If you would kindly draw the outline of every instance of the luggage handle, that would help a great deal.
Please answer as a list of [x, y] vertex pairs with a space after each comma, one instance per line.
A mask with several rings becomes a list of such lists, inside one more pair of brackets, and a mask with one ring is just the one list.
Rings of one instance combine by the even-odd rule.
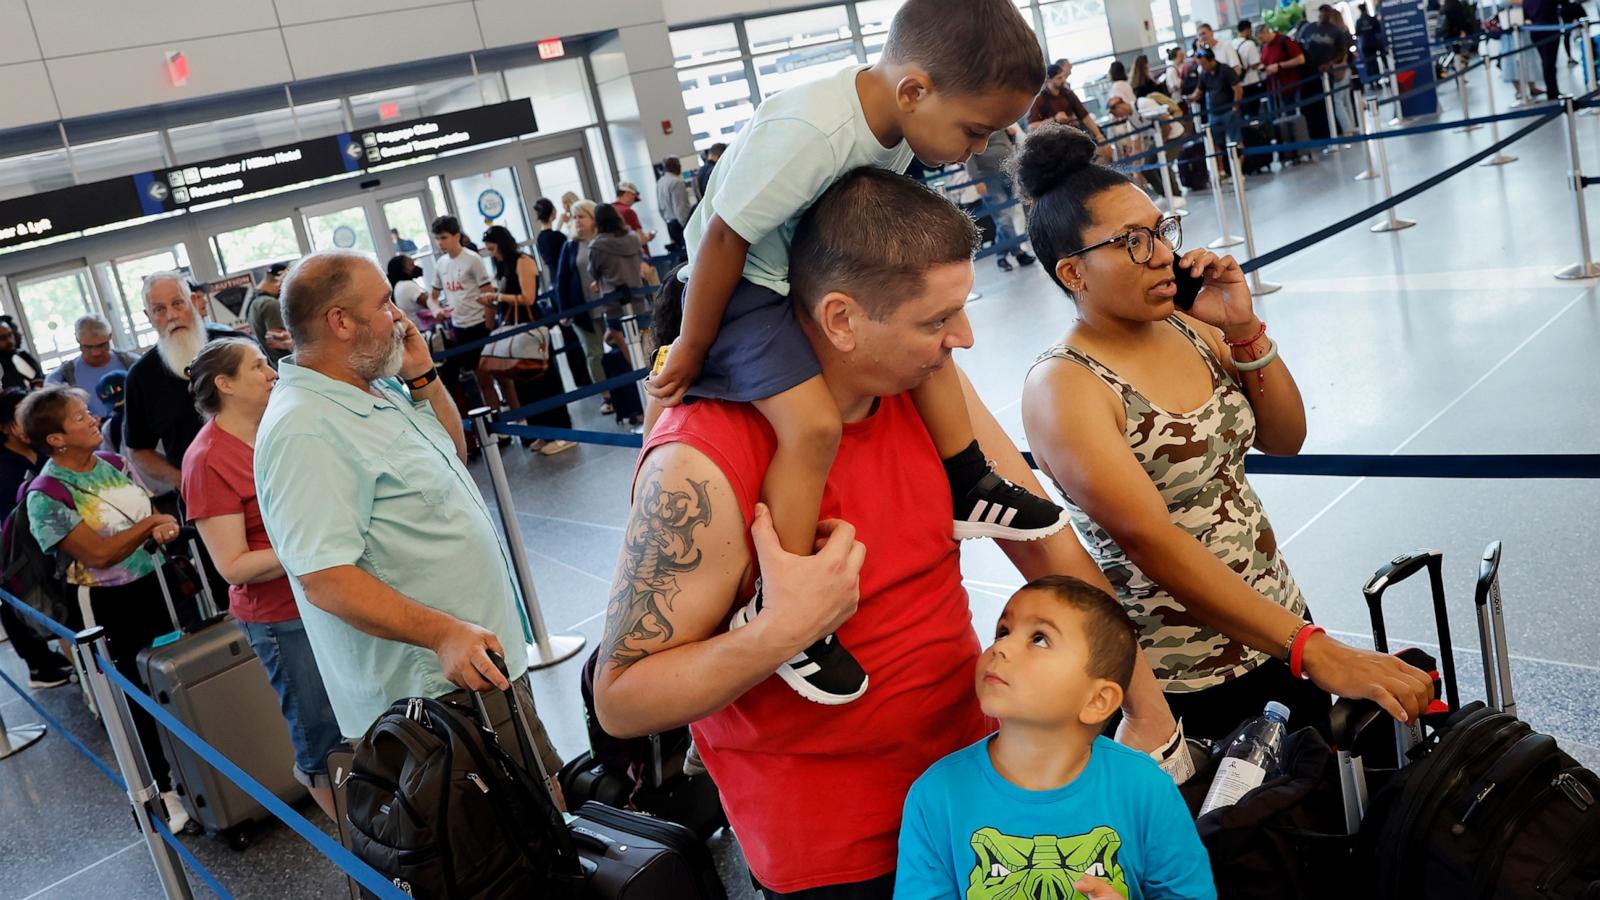
[[1451, 710], [1459, 710], [1461, 705], [1442, 576], [1442, 553], [1436, 550], [1420, 549], [1396, 557], [1375, 572], [1363, 588], [1363, 595], [1369, 610], [1375, 647], [1381, 654], [1390, 652], [1382, 608], [1382, 596], [1387, 589], [1406, 580], [1424, 569], [1428, 571], [1446, 693]]
[[[499, 672], [512, 686], [501, 692], [507, 703], [514, 724], [518, 731], [524, 757], [524, 765], [530, 770], [538, 773], [541, 786], [550, 793], [550, 778], [537, 749], [532, 728], [516, 695], [515, 682], [511, 679], [503, 655], [491, 650], [486, 653]], [[480, 694], [474, 691], [472, 696], [484, 728], [493, 731], [492, 722]], [[552, 793], [551, 798], [553, 804], [556, 799]]]
[[1475, 604], [1483, 659], [1487, 701], [1489, 706], [1512, 715], [1517, 713], [1511, 684], [1510, 661], [1499, 581], [1502, 541], [1493, 541], [1485, 550], [1480, 562], [1480, 568], [1475, 593]]

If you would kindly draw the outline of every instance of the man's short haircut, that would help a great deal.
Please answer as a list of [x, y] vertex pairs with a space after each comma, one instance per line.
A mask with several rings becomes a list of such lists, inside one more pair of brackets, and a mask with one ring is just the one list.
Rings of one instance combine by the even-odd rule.
[[321, 338], [326, 312], [332, 307], [350, 303], [349, 293], [359, 264], [375, 265], [369, 257], [353, 251], [327, 250], [308, 255], [293, 265], [284, 278], [280, 292], [284, 321], [296, 345], [302, 349]]
[[718, 142], [711, 145], [707, 151], [707, 155], [719, 157], [726, 151], [728, 145], [723, 142]]
[[443, 215], [438, 217], [431, 223], [430, 233], [437, 235], [458, 235], [462, 233], [459, 221], [455, 216]]
[[1103, 590], [1071, 576], [1051, 575], [1030, 581], [1017, 591], [1037, 591], [1047, 593], [1083, 614], [1084, 636], [1089, 651], [1085, 669], [1091, 677], [1111, 680], [1127, 691], [1139, 652], [1137, 628], [1119, 603]]
[[1253, 29], [1253, 25], [1249, 19], [1241, 19], [1237, 24], [1235, 29], [1236, 33], [1251, 31]]
[[90, 314], [78, 318], [74, 324], [74, 333], [76, 338], [81, 339], [86, 336], [95, 337], [109, 337], [112, 332], [109, 324], [102, 316]]
[[1197, 33], [1202, 29], [1214, 31], [1212, 27], [1209, 23], [1201, 22], [1203, 23], [1198, 23], [1195, 27]]
[[142, 300], [147, 309], [150, 305], [150, 297], [155, 288], [164, 282], [171, 282], [177, 284], [181, 294], [187, 299], [190, 293], [190, 285], [188, 277], [185, 273], [174, 270], [167, 270], [153, 273], [144, 277], [142, 285]]
[[839, 291], [856, 299], [874, 320], [885, 321], [905, 299], [920, 294], [928, 270], [937, 265], [969, 261], [979, 245], [979, 234], [971, 217], [933, 190], [909, 178], [878, 167], [866, 166], [845, 173], [806, 212], [798, 225], [790, 252], [791, 297], [810, 311], [828, 292]]
[[1011, 0], [908, 0], [893, 17], [883, 52], [885, 61], [918, 66], [926, 71], [936, 90], [958, 95], [980, 94], [998, 90], [1037, 92], [1044, 79], [1044, 61], [1037, 37]]
[[663, 161], [663, 168], [667, 173], [676, 174], [681, 174], [682, 169], [680, 159], [675, 156], [668, 156]]

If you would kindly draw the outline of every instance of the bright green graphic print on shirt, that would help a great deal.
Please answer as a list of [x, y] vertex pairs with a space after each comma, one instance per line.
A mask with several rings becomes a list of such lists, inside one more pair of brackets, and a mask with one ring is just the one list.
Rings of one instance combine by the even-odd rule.
[[1122, 839], [1112, 827], [1100, 826], [1085, 834], [1063, 837], [1044, 835], [1017, 837], [1003, 834], [989, 826], [972, 833], [971, 844], [977, 860], [969, 879], [966, 900], [1079, 900], [1085, 896], [1073, 888], [1073, 883], [1086, 874], [1101, 878], [1124, 896], [1129, 895], [1125, 874], [1118, 860]]

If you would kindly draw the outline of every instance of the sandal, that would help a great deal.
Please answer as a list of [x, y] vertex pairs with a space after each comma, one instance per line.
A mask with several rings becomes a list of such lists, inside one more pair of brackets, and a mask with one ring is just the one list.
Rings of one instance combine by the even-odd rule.
[[612, 415], [615, 411], [614, 407], [611, 401], [608, 399], [602, 401], [600, 408], [600, 414], [605, 415]]

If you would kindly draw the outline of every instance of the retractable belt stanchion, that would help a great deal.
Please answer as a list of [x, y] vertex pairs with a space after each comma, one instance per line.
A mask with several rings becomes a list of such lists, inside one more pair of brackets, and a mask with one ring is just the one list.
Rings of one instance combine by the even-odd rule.
[[[1371, 180], [1379, 177], [1374, 162], [1372, 151], [1372, 141], [1361, 141], [1365, 162], [1365, 169], [1353, 178], [1358, 181]], [[1368, 132], [1365, 111], [1365, 92], [1361, 91], [1359, 95], [1361, 99], [1357, 101], [1352, 97], [1355, 104], [1355, 118], [1359, 135], [1365, 136]]]
[[1593, 262], [1591, 257], [1589, 231], [1583, 191], [1584, 187], [1577, 131], [1577, 126], [1573, 99], [1569, 97], [1564, 102], [1568, 135], [1569, 179], [1576, 200], [1577, 222], [1581, 262], [1564, 268], [1555, 273], [1555, 277], [1562, 280], [1573, 280], [1600, 277], [1600, 266]]
[[[1328, 127], [1329, 140], [1336, 140], [1340, 137], [1334, 105], [1334, 97], [1332, 87], [1331, 78], [1328, 72], [1322, 72], [1321, 79], [1325, 111]], [[1332, 142], [1323, 149], [1331, 153], [1344, 148], [1340, 145]]]
[[137, 826], [146, 843], [166, 897], [170, 900], [192, 900], [193, 894], [179, 857], [155, 829], [154, 822], [165, 814], [159, 790], [137, 735], [126, 696], [113, 686], [99, 667], [99, 660], [110, 662], [111, 657], [104, 629], [97, 626], [77, 633], [75, 651], [79, 654], [100, 708], [104, 713], [102, 717], [130, 801]]
[[[1228, 145], [1228, 161], [1234, 183], [1242, 225], [1246, 250], [1250, 259], [1256, 259], [1256, 253], [1246, 194], [1246, 185], [1242, 165], [1241, 152], [1238, 144], [1231, 142]], [[1261, 280], [1259, 269], [1249, 273], [1249, 281], [1251, 293], [1257, 296], [1273, 293], [1281, 289], [1282, 285]]]
[[[1489, 117], [1493, 120], [1497, 112], [1493, 81], [1489, 64], [1481, 67], [1485, 75], [1485, 92]], [[1480, 163], [1481, 166], [1497, 166], [1516, 161], [1517, 157], [1508, 155], [1503, 152], [1496, 152], [1494, 155]], [[1489, 123], [1492, 142], [1498, 144], [1501, 138], [1497, 120]]]
[[468, 412], [487, 462], [511, 560], [521, 591], [523, 604], [535, 641], [529, 648], [528, 669], [542, 669], [569, 659], [585, 646], [585, 638], [578, 634], [550, 634], [542, 614], [498, 444], [491, 436], [487, 426], [493, 411], [485, 406]]
[[43, 723], [7, 727], [4, 718], [0, 715], [0, 759], [5, 759], [28, 748], [44, 737], [47, 732], [47, 726]]
[[1216, 160], [1217, 155], [1213, 138], [1211, 124], [1207, 122], [1203, 134], [1207, 170], [1209, 175], [1219, 226], [1220, 236], [1206, 246], [1214, 250], [1235, 246], [1243, 243], [1243, 238], [1229, 234], [1225, 200], [1222, 195], [1221, 169]]
[[[1456, 78], [1464, 120], [1471, 117], [1469, 97], [1469, 80], [1465, 74], [1465, 69], [1459, 61], [1456, 67]], [[1452, 130], [1452, 133], [1469, 133], [1481, 127], [1478, 123], [1469, 123]], [[1487, 63], [1483, 68], [1488, 69]]]
[[1175, 192], [1175, 181], [1173, 177], [1171, 163], [1166, 157], [1165, 152], [1164, 123], [1158, 123], [1154, 130], [1155, 139], [1156, 161], [1160, 163], [1160, 171], [1162, 182], [1167, 200], [1168, 214], [1180, 218], [1187, 216], [1189, 212], [1185, 205], [1180, 205], [1180, 199]]
[[[1376, 233], [1381, 233], [1402, 230], [1416, 225], [1415, 221], [1398, 217], [1393, 206], [1387, 210], [1385, 220], [1373, 225], [1370, 230]], [[1393, 197], [1390, 172], [1385, 143], [1382, 139], [1376, 139], [1377, 150], [1385, 200]], [[1377, 99], [1369, 99], [1367, 106], [1371, 133], [1375, 134], [1379, 133], [1378, 124]]]

